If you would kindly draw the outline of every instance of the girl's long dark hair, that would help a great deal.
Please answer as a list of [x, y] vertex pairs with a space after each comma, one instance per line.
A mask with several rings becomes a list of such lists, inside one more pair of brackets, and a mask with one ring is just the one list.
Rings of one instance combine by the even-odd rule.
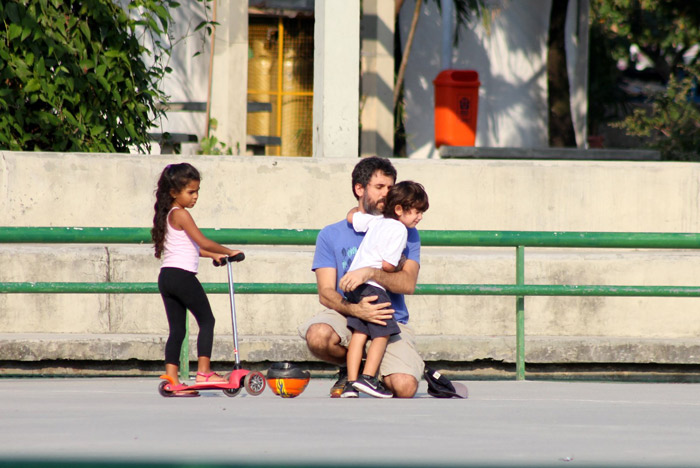
[[187, 163], [181, 163], [179, 164], [172, 164], [165, 167], [160, 176], [155, 194], [156, 198], [154, 209], [153, 227], [151, 230], [151, 236], [154, 243], [155, 253], [155, 258], [161, 258], [165, 237], [167, 222], [167, 218], [172, 206], [174, 199], [170, 192], [180, 193], [192, 180], [201, 181], [200, 173], [191, 165]]

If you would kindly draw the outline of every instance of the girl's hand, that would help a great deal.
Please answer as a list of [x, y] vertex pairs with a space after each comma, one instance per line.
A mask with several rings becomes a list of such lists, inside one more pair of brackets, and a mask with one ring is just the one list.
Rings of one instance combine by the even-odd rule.
[[215, 253], [209, 257], [213, 259], [214, 263], [218, 265], [222, 264], [222, 260], [228, 257], [228, 255]]
[[219, 253], [200, 248], [200, 256], [210, 258], [217, 264], [222, 264], [222, 259], [226, 259], [228, 257], [233, 257], [244, 252], [238, 250], [234, 250], [223, 247], [221, 248], [227, 250], [227, 253]]
[[239, 250], [231, 250], [229, 254], [228, 255], [229, 257], [233, 257], [243, 252]]

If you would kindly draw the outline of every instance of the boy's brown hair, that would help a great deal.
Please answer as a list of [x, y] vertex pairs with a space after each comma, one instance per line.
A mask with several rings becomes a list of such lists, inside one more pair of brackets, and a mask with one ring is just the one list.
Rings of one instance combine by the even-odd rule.
[[413, 208], [423, 212], [427, 211], [429, 207], [429, 201], [428, 196], [423, 186], [419, 183], [412, 181], [403, 181], [394, 185], [390, 188], [386, 198], [386, 202], [384, 207], [383, 214], [386, 218], [399, 219], [394, 208], [400, 205], [405, 212]]

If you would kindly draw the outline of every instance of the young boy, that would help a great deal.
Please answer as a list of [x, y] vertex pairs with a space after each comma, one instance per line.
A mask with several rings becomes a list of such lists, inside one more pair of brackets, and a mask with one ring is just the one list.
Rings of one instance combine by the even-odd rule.
[[[423, 213], [429, 208], [428, 197], [422, 185], [411, 181], [405, 181], [394, 185], [389, 189], [382, 216], [358, 212], [356, 207], [350, 211], [347, 218], [356, 232], [366, 232], [348, 272], [367, 267], [380, 268], [388, 272], [394, 271], [400, 267], [401, 254], [407, 243], [407, 228], [413, 228], [421, 221]], [[392, 393], [386, 389], [376, 376], [390, 336], [401, 333], [399, 327], [395, 319], [386, 320], [386, 325], [378, 325], [350, 316], [347, 320], [347, 326], [353, 331], [347, 354], [347, 363], [348, 381], [340, 397], [347, 398], [359, 397], [357, 390], [379, 398], [392, 398]], [[375, 304], [391, 302], [385, 289], [376, 282], [370, 281], [359, 285], [349, 285], [345, 291], [346, 299], [352, 303], [359, 303], [363, 297], [376, 296]], [[369, 337], [371, 340], [362, 374], [358, 376], [365, 345]]]

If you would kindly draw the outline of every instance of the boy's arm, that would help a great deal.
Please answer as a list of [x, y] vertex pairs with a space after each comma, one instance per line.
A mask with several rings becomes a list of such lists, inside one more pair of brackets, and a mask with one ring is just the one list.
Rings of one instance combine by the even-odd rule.
[[389, 273], [393, 272], [397, 270], [397, 266], [393, 265], [390, 263], [386, 261], [382, 260], [382, 270]]
[[370, 296], [362, 299], [361, 303], [355, 304], [351, 303], [338, 293], [335, 287], [336, 277], [337, 272], [335, 268], [319, 268], [315, 270], [317, 281], [317, 287], [321, 304], [326, 307], [336, 311], [345, 316], [353, 316], [369, 322], [382, 325], [386, 325], [385, 320], [392, 318], [394, 310], [390, 308], [392, 303], [371, 304], [371, 301], [377, 300], [377, 296]]
[[357, 207], [353, 207], [348, 213], [346, 218], [348, 223], [353, 224], [353, 215], [359, 211]]

